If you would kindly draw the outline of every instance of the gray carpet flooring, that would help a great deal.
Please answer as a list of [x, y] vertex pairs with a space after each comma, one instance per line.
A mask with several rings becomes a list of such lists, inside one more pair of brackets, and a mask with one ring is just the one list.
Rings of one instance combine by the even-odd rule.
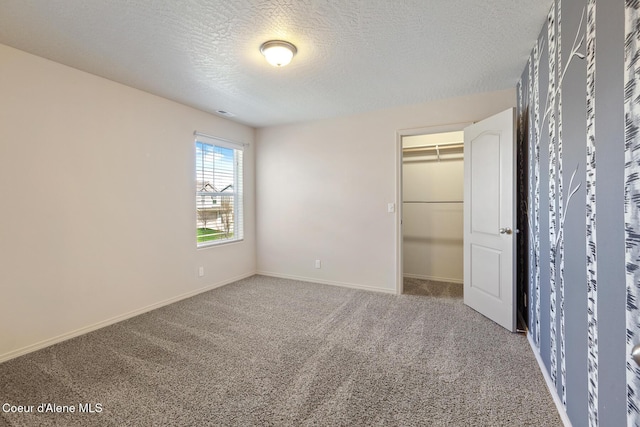
[[[0, 404], [33, 405], [35, 413], [0, 413], [0, 425], [21, 426], [253, 426], [562, 426], [561, 422], [525, 336], [510, 333], [462, 304], [460, 285], [430, 283], [407, 278], [405, 285], [407, 294], [399, 296], [258, 276], [254, 276], [7, 362], [0, 364]], [[76, 408], [74, 413], [37, 413], [41, 402]], [[77, 412], [88, 404], [102, 412]]]

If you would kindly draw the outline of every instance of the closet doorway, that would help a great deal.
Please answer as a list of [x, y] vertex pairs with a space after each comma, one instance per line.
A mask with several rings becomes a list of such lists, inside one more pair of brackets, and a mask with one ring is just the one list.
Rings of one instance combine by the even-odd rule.
[[[464, 132], [460, 130], [446, 132], [400, 135], [402, 156], [401, 183], [402, 281], [405, 292], [423, 292], [418, 287], [439, 287], [448, 284], [458, 284], [461, 298], [464, 272], [463, 241], [464, 219]], [[446, 285], [457, 293], [457, 286]]]

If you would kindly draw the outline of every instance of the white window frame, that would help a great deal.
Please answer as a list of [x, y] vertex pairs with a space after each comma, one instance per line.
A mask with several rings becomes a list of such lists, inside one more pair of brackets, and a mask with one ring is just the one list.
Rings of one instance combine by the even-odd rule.
[[[246, 144], [238, 143], [197, 132], [194, 132], [195, 139], [194, 143], [195, 153], [195, 200], [193, 205], [196, 210], [196, 244], [198, 249], [242, 241], [244, 238], [244, 199], [243, 195], [244, 177], [244, 148]], [[231, 184], [233, 192], [215, 188], [215, 183], [212, 183], [207, 189], [219, 190], [217, 191], [204, 191], [204, 187], [198, 189], [199, 183], [204, 180], [199, 180], [198, 149], [198, 144], [203, 144], [215, 147], [233, 150], [233, 181]], [[201, 224], [201, 220], [198, 214], [198, 203], [202, 196], [207, 197], [233, 197], [233, 230], [232, 237], [222, 238], [200, 242], [197, 231]], [[212, 167], [212, 173], [215, 173]]]

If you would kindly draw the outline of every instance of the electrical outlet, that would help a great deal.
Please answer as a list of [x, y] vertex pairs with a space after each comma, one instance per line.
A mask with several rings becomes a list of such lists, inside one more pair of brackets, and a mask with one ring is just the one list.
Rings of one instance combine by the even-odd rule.
[[316, 261], [315, 259], [315, 267], [316, 269], [320, 269], [321, 267], [321, 260], [317, 259]]
[[202, 266], [200, 266], [198, 270], [198, 273], [199, 277], [203, 277], [204, 275], [204, 267]]

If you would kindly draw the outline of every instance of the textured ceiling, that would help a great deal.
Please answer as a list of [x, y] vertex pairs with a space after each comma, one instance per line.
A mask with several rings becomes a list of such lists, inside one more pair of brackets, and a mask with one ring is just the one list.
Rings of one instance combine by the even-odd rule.
[[[234, 120], [257, 127], [330, 117], [417, 103], [443, 98], [514, 87], [546, 17], [551, 0], [148, 0], [0, 0], [0, 42], [45, 58], [210, 112], [224, 110], [235, 114]], [[260, 44], [269, 39], [285, 39], [298, 46], [298, 54], [287, 68], [275, 68], [267, 64], [259, 51]]]

